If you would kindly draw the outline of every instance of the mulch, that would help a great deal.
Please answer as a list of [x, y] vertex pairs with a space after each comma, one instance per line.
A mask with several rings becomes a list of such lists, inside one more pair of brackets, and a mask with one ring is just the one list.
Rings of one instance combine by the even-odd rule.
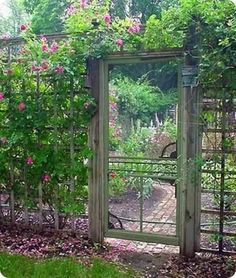
[[[16, 254], [22, 254], [27, 256], [39, 258], [62, 257], [66, 257], [70, 256], [75, 257], [84, 264], [89, 265], [91, 258], [98, 257], [111, 261], [124, 264], [125, 267], [129, 266], [135, 269], [140, 273], [140, 277], [158, 277], [189, 278], [196, 277], [200, 278], [231, 277], [234, 273], [236, 269], [236, 257], [226, 257], [217, 255], [203, 254], [199, 254], [193, 259], [184, 258], [176, 254], [168, 254], [164, 253], [156, 254], [139, 253], [124, 249], [112, 247], [107, 244], [103, 245], [93, 244], [89, 239], [87, 235], [87, 223], [85, 218], [85, 223], [81, 223], [81, 230], [75, 234], [45, 232], [37, 233], [32, 230], [14, 227], [0, 226], [0, 251], [4, 251]], [[135, 277], [139, 277], [138, 273]]]

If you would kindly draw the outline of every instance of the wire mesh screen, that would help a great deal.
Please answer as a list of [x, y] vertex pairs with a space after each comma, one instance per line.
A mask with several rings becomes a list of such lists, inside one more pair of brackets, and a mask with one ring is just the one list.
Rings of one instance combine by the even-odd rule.
[[235, 90], [225, 87], [206, 91], [203, 100], [203, 121], [204, 125], [203, 136], [203, 153], [204, 163], [202, 169], [202, 221], [201, 225], [202, 239], [202, 247], [206, 249], [212, 249], [221, 252], [236, 252], [236, 238], [236, 103]]
[[[27, 50], [22, 42], [2, 44], [0, 52], [0, 157], [0, 222], [7, 223], [29, 225], [33, 225], [41, 229], [46, 228], [59, 229], [65, 228], [76, 229], [76, 216], [85, 212], [87, 196], [87, 167], [85, 161], [90, 152], [87, 146], [87, 128], [90, 117], [88, 94], [84, 88], [84, 77], [85, 67], [80, 65], [78, 60], [65, 59], [68, 49], [65, 41], [61, 40], [61, 46], [54, 41], [47, 41], [48, 47], [61, 48], [65, 55], [60, 58], [56, 52], [36, 54]], [[37, 47], [41, 47], [40, 39]], [[28, 60], [24, 60], [26, 56]]]

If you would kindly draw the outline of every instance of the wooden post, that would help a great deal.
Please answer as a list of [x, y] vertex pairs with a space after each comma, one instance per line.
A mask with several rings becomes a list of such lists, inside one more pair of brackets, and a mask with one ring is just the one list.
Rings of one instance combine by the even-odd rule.
[[97, 109], [96, 113], [92, 119], [89, 130], [89, 145], [93, 152], [93, 156], [89, 162], [89, 200], [88, 204], [89, 222], [89, 237], [93, 242], [102, 243], [104, 239], [105, 224], [104, 217], [104, 178], [103, 169], [104, 165], [103, 144], [102, 140], [103, 136], [103, 121], [101, 117], [102, 113], [102, 103], [103, 94], [101, 89], [103, 84], [102, 85], [103, 79], [101, 78], [103, 70], [103, 65], [101, 61], [97, 60], [90, 60], [88, 65], [89, 67], [89, 75], [91, 87], [91, 94], [95, 99], [97, 103]]
[[197, 158], [200, 153], [199, 142], [199, 122], [197, 118], [199, 111], [198, 106], [199, 92], [198, 88], [193, 88], [189, 87], [184, 87], [183, 94], [183, 100], [184, 104], [182, 108], [182, 116], [181, 143], [180, 141], [182, 151], [181, 156], [181, 176], [180, 183], [181, 197], [180, 201], [181, 211], [181, 229], [180, 234], [181, 242], [180, 246], [181, 254], [190, 257], [194, 257], [196, 249], [199, 249], [200, 231], [200, 190], [201, 186], [200, 181], [200, 174], [199, 167], [197, 164]]
[[180, 192], [180, 253], [185, 256], [190, 257], [194, 257], [196, 251], [198, 251], [200, 247], [200, 231], [201, 189], [199, 165], [197, 163], [197, 159], [201, 152], [201, 144], [200, 115], [200, 102], [201, 100], [199, 87], [198, 87], [196, 82], [197, 68], [197, 54], [193, 49], [197, 42], [195, 34], [195, 26], [189, 26], [189, 40], [187, 43], [187, 53], [182, 73], [183, 77], [183, 87], [181, 104], [180, 121], [179, 125], [180, 129], [180, 140], [179, 144], [181, 150], [179, 159], [180, 173], [180, 181], [179, 179]]

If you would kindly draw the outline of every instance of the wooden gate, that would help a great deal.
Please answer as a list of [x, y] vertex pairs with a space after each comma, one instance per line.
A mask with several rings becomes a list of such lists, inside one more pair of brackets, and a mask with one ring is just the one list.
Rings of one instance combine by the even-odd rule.
[[[98, 104], [98, 110], [92, 121], [90, 129], [90, 145], [94, 153], [93, 157], [90, 161], [89, 196], [89, 230], [91, 239], [95, 242], [103, 242], [104, 237], [109, 237], [167, 244], [180, 246], [180, 252], [190, 257], [200, 249], [200, 170], [196, 162], [201, 150], [201, 133], [199, 127], [200, 99], [200, 95], [194, 79], [196, 73], [194, 65], [183, 65], [183, 59], [184, 53], [182, 49], [175, 49], [166, 51], [131, 54], [118, 53], [101, 60], [91, 60], [88, 67], [89, 71], [88, 80], [91, 85], [91, 91]], [[178, 59], [182, 60], [179, 73], [178, 122], [177, 155], [176, 159], [172, 158], [161, 157], [153, 159], [143, 158], [141, 160], [136, 157], [116, 157], [109, 155], [108, 144], [109, 112], [109, 70], [113, 64], [131, 64], [152, 63], [164, 60], [173, 60]], [[139, 195], [140, 208], [143, 206], [143, 187], [144, 179], [150, 178], [155, 178], [161, 180], [172, 180], [176, 185], [176, 226], [175, 233], [171, 235], [157, 232], [145, 232], [143, 228], [145, 221], [143, 218], [142, 209], [140, 209], [139, 227], [137, 231], [129, 231], [123, 229], [122, 222], [124, 219], [110, 212], [108, 206], [109, 193], [108, 192], [109, 175], [113, 170], [120, 171], [130, 178], [128, 180], [137, 180], [140, 187]], [[134, 165], [149, 165], [148, 170], [142, 171], [135, 171], [127, 166], [131, 164]], [[173, 171], [171, 176], [166, 176], [165, 171], [161, 170], [160, 165], [165, 168], [172, 163]], [[120, 225], [117, 230], [112, 223], [112, 216]]]

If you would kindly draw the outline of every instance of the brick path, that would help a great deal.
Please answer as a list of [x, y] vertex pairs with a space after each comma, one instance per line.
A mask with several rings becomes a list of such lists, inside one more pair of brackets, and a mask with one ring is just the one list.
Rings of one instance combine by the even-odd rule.
[[[175, 194], [175, 187], [168, 184], [156, 185], [165, 190], [166, 194], [161, 202], [157, 204], [154, 208], [152, 212], [149, 216], [144, 218], [147, 221], [152, 221], [175, 222], [176, 203]], [[162, 252], [175, 253], [179, 253], [179, 248], [175, 246], [167, 246], [169, 245], [150, 243], [133, 241], [127, 240], [123, 240], [111, 238], [107, 238], [106, 241], [112, 246], [121, 251], [134, 251], [139, 252], [158, 253]], [[154, 224], [144, 223], [143, 230], [145, 232], [157, 233], [164, 235], [175, 235], [175, 226], [167, 224]], [[139, 228], [139, 223], [133, 223], [129, 225], [127, 230], [137, 231]], [[124, 226], [127, 227], [127, 225]]]

